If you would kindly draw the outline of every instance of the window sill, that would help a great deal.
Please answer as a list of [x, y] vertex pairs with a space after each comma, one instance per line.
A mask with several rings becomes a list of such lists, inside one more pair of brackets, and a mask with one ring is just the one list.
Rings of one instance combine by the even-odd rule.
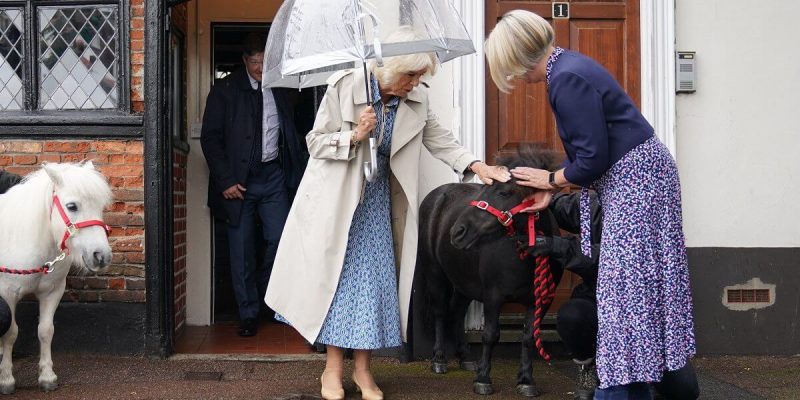
[[144, 136], [144, 120], [142, 115], [136, 115], [114, 110], [116, 111], [48, 111], [26, 112], [0, 112], [0, 138], [40, 139], [57, 138], [97, 138], [101, 139], [118, 138], [135, 138]]
[[139, 126], [143, 125], [143, 116], [114, 110], [114, 111], [97, 110], [95, 111], [35, 111], [13, 112], [0, 112], [0, 126], [7, 126], [11, 125], [24, 126], [63, 125], [96, 126]]

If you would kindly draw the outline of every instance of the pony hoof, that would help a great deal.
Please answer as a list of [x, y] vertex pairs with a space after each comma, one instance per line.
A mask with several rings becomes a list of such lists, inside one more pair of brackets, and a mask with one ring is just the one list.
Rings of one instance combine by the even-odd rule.
[[461, 361], [459, 364], [460, 369], [468, 371], [477, 371], [477, 362], [473, 361]]
[[448, 367], [447, 368], [447, 363], [437, 362], [432, 362], [431, 366], [431, 370], [435, 373], [438, 374], [443, 374], [447, 373]]
[[530, 397], [537, 397], [542, 393], [534, 385], [524, 384], [518, 384], [516, 388], [517, 393], [523, 396]]
[[490, 395], [494, 392], [491, 384], [477, 382], [473, 382], [473, 389], [474, 393], [481, 395]]
[[40, 390], [44, 392], [48, 392], [56, 390], [58, 386], [57, 382], [53, 381], [55, 382], [40, 382], [39, 385]]
[[13, 384], [9, 385], [0, 385], [0, 394], [5, 395], [14, 394], [15, 392], [15, 386], [16, 385]]

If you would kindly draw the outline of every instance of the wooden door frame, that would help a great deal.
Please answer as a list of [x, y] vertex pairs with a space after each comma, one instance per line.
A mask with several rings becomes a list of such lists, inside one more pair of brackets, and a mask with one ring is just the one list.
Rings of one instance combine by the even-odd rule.
[[145, 281], [146, 285], [145, 354], [167, 358], [173, 351], [174, 303], [172, 267], [172, 153], [171, 138], [168, 134], [166, 111], [164, 105], [165, 91], [164, 78], [167, 66], [166, 39], [167, 35], [166, 22], [167, 7], [165, 0], [145, 0], [145, 53], [144, 86], [145, 107], [144, 114], [144, 179], [147, 183], [144, 188], [145, 222]]

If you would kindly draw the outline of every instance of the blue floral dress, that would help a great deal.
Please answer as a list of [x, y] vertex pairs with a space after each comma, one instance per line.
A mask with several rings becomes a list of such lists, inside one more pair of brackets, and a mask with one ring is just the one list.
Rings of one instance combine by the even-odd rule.
[[371, 81], [373, 107], [379, 119], [375, 131], [379, 138], [383, 132], [378, 151], [377, 176], [373, 182], [366, 182], [363, 199], [356, 208], [349, 232], [344, 262], [337, 289], [328, 313], [316, 342], [344, 348], [361, 349], [374, 349], [401, 346], [400, 316], [391, 220], [390, 186], [389, 179], [390, 172], [389, 163], [393, 127], [400, 98], [394, 97], [385, 105], [381, 101], [374, 76]]
[[[664, 372], [680, 369], [696, 352], [693, 319], [693, 310], [688, 267], [682, 226], [681, 191], [676, 163], [666, 147], [654, 136], [629, 151], [592, 184], [599, 196], [603, 217], [597, 288], [598, 325], [596, 360], [601, 389], [638, 382], [656, 382], [661, 380]], [[590, 252], [590, 212], [588, 192], [584, 187], [581, 198], [581, 242], [584, 255]], [[546, 64], [548, 89], [553, 68], [564, 50], [557, 47]]]

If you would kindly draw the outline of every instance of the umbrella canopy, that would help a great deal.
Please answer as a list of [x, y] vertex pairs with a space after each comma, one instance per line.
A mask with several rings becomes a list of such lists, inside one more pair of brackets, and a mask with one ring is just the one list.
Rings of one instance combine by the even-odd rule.
[[[264, 87], [294, 87], [298, 88], [322, 85], [327, 77], [337, 70], [353, 68], [359, 63], [376, 57], [379, 63], [382, 58], [415, 53], [434, 52], [441, 63], [476, 51], [461, 19], [449, 0], [381, 0], [378, 7], [370, 0], [287, 0], [282, 5], [273, 21], [265, 50], [265, 62], [262, 81]], [[406, 42], [383, 43], [380, 39], [388, 35], [400, 25], [410, 25], [419, 39]]]

